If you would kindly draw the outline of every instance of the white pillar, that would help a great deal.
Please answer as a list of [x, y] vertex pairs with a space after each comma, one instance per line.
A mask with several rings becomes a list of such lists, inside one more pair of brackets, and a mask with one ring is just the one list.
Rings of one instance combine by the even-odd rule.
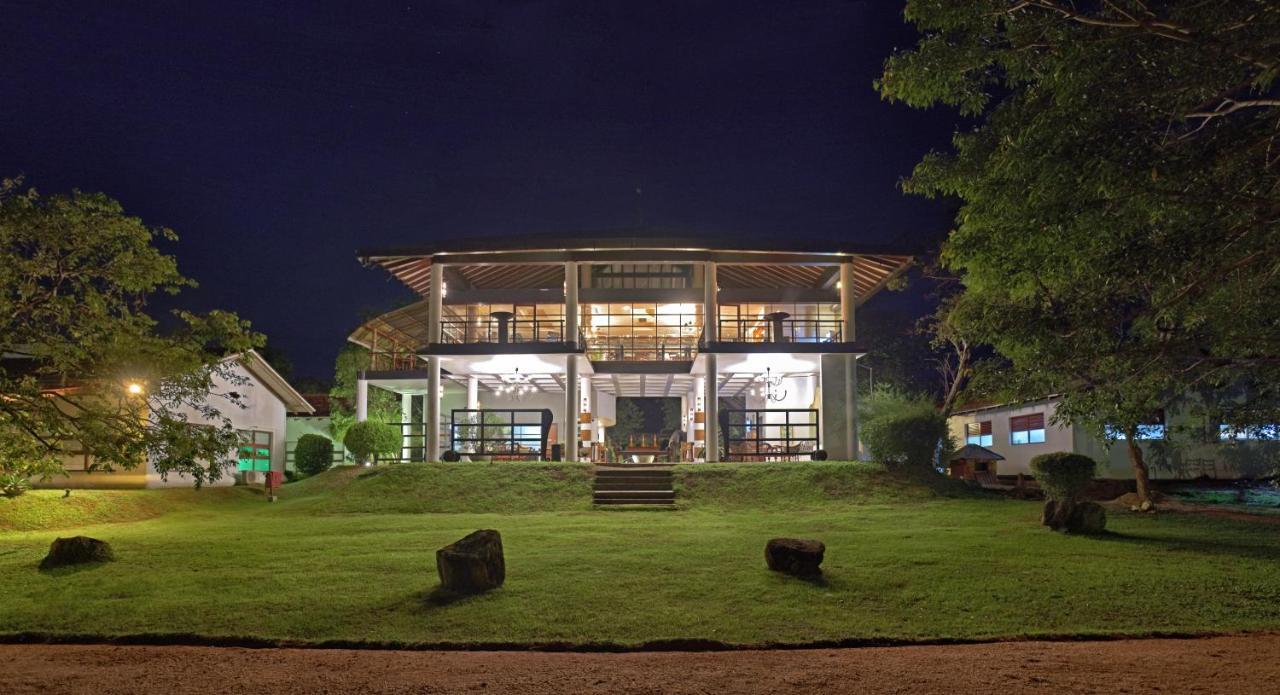
[[576, 354], [568, 354], [566, 358], [565, 399], [564, 460], [571, 462], [579, 461], [579, 419], [578, 415], [580, 407], [579, 396], [580, 383], [578, 362]]
[[706, 365], [705, 392], [704, 396], [706, 449], [705, 461], [710, 462], [716, 462], [720, 460], [719, 452], [718, 405], [718, 375], [717, 354], [708, 353], [704, 355]]
[[401, 419], [402, 447], [401, 460], [406, 461], [410, 459], [412, 454], [412, 402], [413, 396], [409, 394], [401, 394]]
[[467, 383], [467, 395], [466, 408], [471, 410], [480, 409], [478, 392], [479, 380], [476, 375], [469, 375]]
[[356, 418], [357, 422], [362, 422], [367, 420], [368, 389], [368, 383], [364, 376], [364, 371], [357, 376], [356, 393]]
[[718, 290], [717, 267], [715, 262], [709, 261], [703, 263], [704, 273], [704, 326], [703, 333], [705, 342], [710, 343], [719, 341], [718, 327]]
[[857, 405], [856, 390], [856, 371], [857, 365], [854, 355], [846, 353], [845, 358], [845, 422], [846, 460], [856, 460], [858, 456], [857, 429], [856, 421], [857, 417], [856, 409]]
[[859, 409], [858, 365], [857, 363], [858, 355], [851, 355], [849, 380], [850, 384], [849, 393], [848, 414], [849, 430], [848, 434], [850, 438], [852, 458], [856, 460], [861, 459], [862, 451], [859, 435], [859, 426], [860, 422]]
[[440, 458], [440, 408], [441, 404], [440, 391], [440, 357], [432, 355], [427, 357], [428, 373], [428, 387], [424, 405], [424, 427], [426, 431], [426, 443], [425, 460], [429, 462], [438, 462]]
[[428, 325], [427, 340], [428, 344], [435, 344], [441, 342], [441, 321], [443, 313], [443, 273], [444, 269], [441, 264], [433, 262], [429, 269], [429, 287], [427, 321]]
[[855, 326], [855, 309], [856, 297], [852, 258], [841, 262], [839, 269], [839, 289], [842, 325], [842, 342], [854, 342], [856, 337]]
[[[569, 261], [565, 263], [565, 341], [576, 347], [578, 342], [579, 332], [578, 328], [579, 314], [579, 275], [577, 262]], [[577, 424], [575, 419], [574, 426], [576, 431]]]

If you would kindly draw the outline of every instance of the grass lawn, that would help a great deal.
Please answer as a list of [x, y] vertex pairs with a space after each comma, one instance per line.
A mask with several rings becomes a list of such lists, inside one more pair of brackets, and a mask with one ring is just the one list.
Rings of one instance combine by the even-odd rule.
[[[971, 495], [901, 482], [864, 463], [681, 467], [676, 475], [682, 501], [679, 511], [594, 511], [589, 508], [590, 469], [573, 465], [494, 464], [406, 465], [363, 477], [350, 468], [284, 487], [284, 501], [267, 505], [250, 490], [99, 492], [34, 492], [0, 506], [0, 631], [106, 635], [173, 634], [322, 641], [340, 640], [406, 643], [552, 642], [636, 644], [658, 640], [713, 640], [734, 643], [783, 643], [846, 639], [932, 639], [1280, 629], [1280, 527], [1270, 524], [1182, 515], [1110, 515], [1111, 535], [1100, 538], [1060, 536], [1038, 526], [1038, 504]], [[506, 586], [489, 594], [440, 606], [426, 599], [437, 584], [433, 550], [477, 528], [496, 528], [503, 534], [508, 570]], [[763, 543], [774, 536], [814, 537], [827, 543], [824, 583], [810, 583], [771, 573], [764, 568]], [[53, 538], [77, 533], [103, 538], [115, 546], [116, 563], [41, 574], [35, 567]]]

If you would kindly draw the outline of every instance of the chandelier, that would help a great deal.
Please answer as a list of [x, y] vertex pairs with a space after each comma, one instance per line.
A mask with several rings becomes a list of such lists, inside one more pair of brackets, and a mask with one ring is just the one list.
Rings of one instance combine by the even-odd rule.
[[494, 389], [496, 395], [508, 395], [516, 400], [537, 390], [536, 386], [531, 383], [530, 377], [526, 374], [521, 374], [518, 367], [512, 373], [499, 375], [502, 383]]
[[769, 402], [782, 402], [786, 397], [788, 392], [784, 389], [780, 389], [784, 377], [772, 377], [771, 372], [771, 368], [766, 367], [766, 374], [755, 376], [755, 381], [758, 385], [755, 391], [756, 395], [764, 397]]

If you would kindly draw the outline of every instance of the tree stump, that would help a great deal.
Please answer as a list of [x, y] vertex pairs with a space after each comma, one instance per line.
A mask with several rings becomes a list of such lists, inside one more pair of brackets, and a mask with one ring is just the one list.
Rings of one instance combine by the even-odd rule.
[[1042, 524], [1056, 531], [1091, 534], [1101, 533], [1105, 530], [1106, 522], [1105, 510], [1095, 502], [1078, 502], [1047, 500], [1042, 513]]
[[777, 538], [768, 541], [765, 551], [766, 562], [769, 569], [796, 576], [809, 577], [821, 574], [820, 565], [824, 558], [825, 546], [822, 542], [816, 540]]
[[46, 570], [66, 566], [88, 563], [114, 561], [114, 554], [110, 545], [103, 541], [84, 536], [76, 536], [69, 538], [57, 538], [51, 545], [49, 552], [39, 565], [39, 569]]
[[436, 552], [437, 567], [442, 590], [462, 594], [471, 594], [483, 592], [501, 586], [505, 579], [505, 565], [500, 534], [495, 530], [478, 530]]

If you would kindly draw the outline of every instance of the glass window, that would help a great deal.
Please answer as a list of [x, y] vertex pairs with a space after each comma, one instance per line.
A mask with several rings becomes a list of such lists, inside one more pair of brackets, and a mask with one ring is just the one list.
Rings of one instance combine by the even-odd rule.
[[1223, 423], [1220, 427], [1220, 439], [1224, 441], [1253, 441], [1263, 440], [1270, 441], [1280, 439], [1280, 425], [1275, 424], [1247, 427], [1237, 427]]
[[253, 430], [238, 430], [241, 443], [238, 449], [238, 471], [271, 471], [271, 456], [272, 432]]
[[1035, 413], [1028, 415], [1011, 417], [1009, 421], [1010, 429], [1010, 443], [1015, 445], [1045, 443], [1044, 413]]
[[992, 421], [983, 421], [981, 422], [970, 423], [966, 425], [966, 443], [986, 447], [993, 446]]

